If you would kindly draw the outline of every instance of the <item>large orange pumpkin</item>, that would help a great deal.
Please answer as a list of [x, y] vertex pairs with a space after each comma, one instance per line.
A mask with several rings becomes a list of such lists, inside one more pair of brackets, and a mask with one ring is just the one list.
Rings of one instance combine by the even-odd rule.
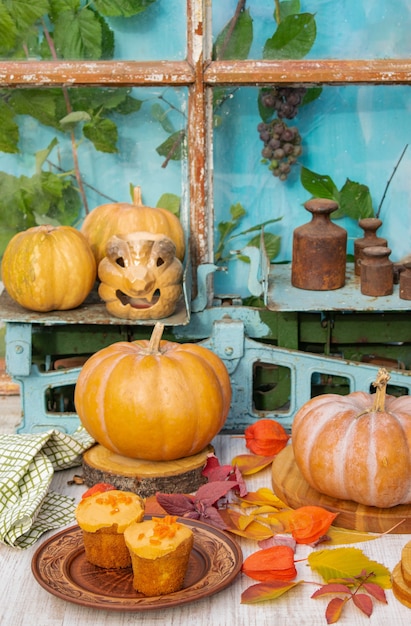
[[193, 455], [204, 449], [221, 429], [227, 417], [231, 400], [231, 386], [228, 373], [222, 360], [210, 350], [195, 344], [183, 344], [162, 340], [163, 325], [157, 322], [150, 340], [140, 340], [132, 342], [117, 342], [92, 355], [80, 372], [75, 390], [75, 406], [81, 422], [94, 439], [104, 447], [123, 456], [154, 461], [169, 461]]
[[81, 231], [89, 242], [95, 256], [97, 267], [102, 259], [106, 256], [106, 246], [109, 239], [115, 235], [125, 235], [135, 232], [143, 231], [155, 234], [162, 234], [169, 237], [174, 243], [176, 247], [176, 256], [183, 262], [185, 250], [185, 244], [184, 231], [181, 223], [175, 215], [166, 209], [146, 206], [142, 203], [141, 188], [137, 186], [134, 190], [133, 203], [108, 203], [94, 208], [86, 217], [82, 224]]
[[30, 310], [41, 312], [72, 309], [80, 305], [91, 291], [95, 282], [97, 273], [95, 260], [89, 244], [81, 232], [70, 226], [39, 225], [18, 233], [11, 239], [5, 250], [2, 261], [2, 279], [6, 290], [12, 299], [22, 306]]
[[381, 369], [374, 384], [377, 393], [354, 392], [345, 396], [326, 394], [313, 398], [303, 405], [296, 414], [292, 426], [292, 443], [296, 464], [309, 485], [321, 493], [340, 499], [349, 500], [365, 505], [386, 508], [411, 502], [411, 398], [407, 396], [395, 397], [386, 395], [386, 386], [390, 377], [386, 369]]

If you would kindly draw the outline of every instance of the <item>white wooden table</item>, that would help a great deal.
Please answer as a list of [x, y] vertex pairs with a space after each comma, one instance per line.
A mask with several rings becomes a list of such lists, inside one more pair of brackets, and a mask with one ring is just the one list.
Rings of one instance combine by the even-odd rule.
[[[309, 597], [316, 587], [309, 585], [302, 585], [274, 601], [256, 605], [241, 605], [240, 600], [241, 592], [255, 582], [240, 573], [232, 585], [217, 594], [190, 604], [165, 610], [129, 612], [106, 611], [88, 608], [64, 601], [47, 592], [37, 582], [31, 572], [31, 560], [38, 545], [54, 533], [46, 533], [33, 548], [18, 550], [0, 544], [0, 626], [92, 626], [121, 626], [136, 624], [147, 626], [156, 624], [169, 625], [189, 624], [193, 626], [305, 626], [326, 625], [325, 612], [327, 598], [314, 600]], [[411, 624], [411, 611], [396, 599], [391, 590], [387, 590], [388, 606], [375, 602], [373, 615], [369, 619], [348, 603], [339, 622], [343, 626], [379, 626], [383, 624], [399, 626]], [[377, 540], [356, 544], [366, 555], [392, 569], [400, 559], [401, 549], [411, 537], [407, 535], [389, 535]], [[14, 432], [20, 418], [19, 397], [0, 396], [0, 433]], [[213, 443], [220, 462], [229, 463], [234, 455], [245, 452], [243, 440], [224, 435], [216, 438]], [[84, 490], [83, 486], [71, 486], [67, 484], [75, 473], [79, 473], [78, 469], [56, 473], [52, 486], [54, 490], [71, 495], [78, 500]], [[271, 487], [270, 470], [265, 470], [246, 482], [250, 491], [263, 486]], [[298, 579], [309, 581], [321, 581], [304, 562], [297, 563]], [[245, 557], [258, 548], [254, 542], [238, 539]], [[298, 546], [297, 559], [303, 559], [312, 548]]]

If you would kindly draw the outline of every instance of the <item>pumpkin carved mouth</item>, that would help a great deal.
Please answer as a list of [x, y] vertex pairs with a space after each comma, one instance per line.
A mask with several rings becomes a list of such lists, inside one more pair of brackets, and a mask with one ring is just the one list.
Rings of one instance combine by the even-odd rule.
[[128, 305], [135, 309], [148, 309], [152, 307], [159, 301], [160, 297], [160, 290], [156, 289], [150, 299], [147, 297], [133, 297], [128, 295], [120, 290], [116, 290], [116, 296], [123, 306]]

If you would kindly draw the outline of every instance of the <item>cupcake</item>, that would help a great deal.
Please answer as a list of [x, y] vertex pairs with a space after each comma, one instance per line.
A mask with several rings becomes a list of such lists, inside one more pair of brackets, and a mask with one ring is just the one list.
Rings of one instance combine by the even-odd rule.
[[113, 489], [104, 492], [96, 493], [82, 498], [77, 507], [75, 513], [76, 519], [83, 532], [83, 537], [86, 559], [94, 565], [104, 568], [123, 568], [131, 566], [131, 557], [124, 540], [124, 531], [130, 524], [140, 522], [144, 516], [144, 499], [132, 492]]
[[154, 517], [150, 520], [132, 524], [127, 527], [124, 533], [125, 542], [130, 552], [133, 571], [133, 588], [147, 596], [155, 596], [167, 594], [180, 590], [183, 586], [185, 576], [188, 566], [190, 554], [193, 546], [193, 532], [189, 527], [177, 521], [177, 517], [168, 515], [163, 518]]

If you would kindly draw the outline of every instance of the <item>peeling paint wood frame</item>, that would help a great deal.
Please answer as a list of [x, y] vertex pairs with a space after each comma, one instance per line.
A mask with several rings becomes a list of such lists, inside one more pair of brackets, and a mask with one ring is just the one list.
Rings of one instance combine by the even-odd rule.
[[[270, 61], [266, 60], [212, 61], [211, 16], [212, 0], [187, 0], [187, 61], [94, 61], [0, 61], [0, 87], [65, 86], [161, 86], [188, 87], [188, 154], [191, 260], [194, 271], [200, 264], [213, 262], [213, 252], [212, 137], [212, 89], [218, 85], [232, 85], [257, 86], [267, 84], [311, 85], [320, 84], [336, 85], [353, 84], [411, 84], [411, 59], [341, 60], [300, 60]], [[193, 283], [193, 297], [197, 286]], [[194, 281], [197, 274], [193, 271]]]

